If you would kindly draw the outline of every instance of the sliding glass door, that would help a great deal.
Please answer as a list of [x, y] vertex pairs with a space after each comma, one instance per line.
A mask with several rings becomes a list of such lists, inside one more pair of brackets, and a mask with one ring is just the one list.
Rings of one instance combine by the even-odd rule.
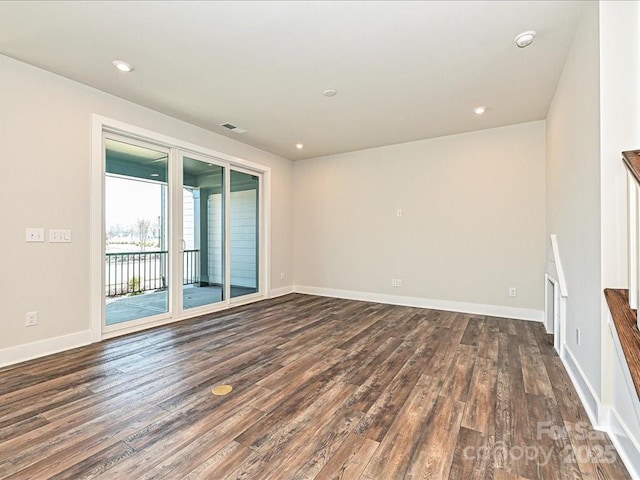
[[224, 210], [224, 190], [225, 168], [209, 160], [198, 159], [182, 155], [183, 182], [182, 189], [182, 232], [181, 244], [183, 264], [183, 285], [182, 305], [185, 310], [220, 302], [226, 299], [225, 286], [224, 249], [225, 245]]
[[105, 324], [109, 326], [164, 314], [169, 311], [167, 212], [168, 150], [157, 147], [151, 147], [132, 140], [107, 138], [105, 142], [104, 214], [105, 244]]
[[202, 313], [261, 296], [263, 287], [261, 283], [261, 173], [245, 169], [219, 159], [165, 145], [159, 145], [106, 132], [103, 136], [104, 151], [103, 192], [104, 283], [103, 288], [103, 333], [109, 334], [122, 330], [131, 331], [141, 325], [157, 324]]
[[229, 200], [230, 206], [229, 210], [230, 216], [230, 266], [231, 274], [230, 278], [231, 284], [230, 296], [234, 298], [251, 294], [258, 292], [259, 280], [259, 180], [258, 176], [232, 169], [230, 176], [230, 193]]

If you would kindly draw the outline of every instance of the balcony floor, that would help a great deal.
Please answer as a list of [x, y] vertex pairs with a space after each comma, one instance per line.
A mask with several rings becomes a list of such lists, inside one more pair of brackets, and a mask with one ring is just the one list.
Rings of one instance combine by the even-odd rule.
[[[126, 296], [110, 299], [106, 306], [107, 326], [160, 314], [168, 311], [168, 290], [145, 293], [133, 296]], [[189, 285], [184, 287], [184, 308], [192, 308], [222, 301], [222, 287], [212, 286], [201, 287]], [[255, 288], [231, 286], [231, 298], [257, 292]]]

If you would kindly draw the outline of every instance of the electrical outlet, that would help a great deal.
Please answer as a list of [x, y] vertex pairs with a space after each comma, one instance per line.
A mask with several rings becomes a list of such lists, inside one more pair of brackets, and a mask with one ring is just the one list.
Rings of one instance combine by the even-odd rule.
[[34, 312], [27, 312], [25, 316], [25, 326], [27, 327], [32, 326], [36, 326], [38, 323], [38, 312], [36, 311]]
[[283, 280], [285, 279], [285, 274], [286, 273], [282, 272], [280, 274], [280, 279]]
[[403, 209], [397, 209], [396, 216], [398, 217], [402, 217], [403, 215]]
[[509, 287], [508, 292], [508, 296], [511, 297], [516, 297], [517, 295], [517, 288], [515, 287]]
[[581, 341], [580, 336], [580, 329], [578, 328], [576, 328], [576, 345], [579, 346], [580, 346]]
[[396, 286], [401, 288], [403, 286], [403, 282], [402, 279], [398, 279], [396, 280], [397, 284]]

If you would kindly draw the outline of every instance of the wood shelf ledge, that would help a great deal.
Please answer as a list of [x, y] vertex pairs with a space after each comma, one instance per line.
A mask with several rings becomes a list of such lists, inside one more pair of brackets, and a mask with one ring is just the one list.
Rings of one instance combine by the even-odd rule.
[[628, 151], [622, 152], [623, 160], [627, 168], [634, 177], [639, 184], [640, 182], [640, 150], [635, 151]]
[[605, 289], [604, 292], [622, 348], [638, 396], [640, 399], [640, 331], [637, 325], [637, 312], [629, 307], [628, 289]]

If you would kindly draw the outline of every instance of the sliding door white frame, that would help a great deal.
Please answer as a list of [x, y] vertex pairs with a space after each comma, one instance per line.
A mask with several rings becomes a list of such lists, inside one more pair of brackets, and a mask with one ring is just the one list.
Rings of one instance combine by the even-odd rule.
[[[270, 253], [270, 200], [271, 168], [175, 138], [95, 114], [92, 117], [91, 177], [91, 234], [90, 238], [91, 332], [91, 342], [97, 342], [103, 339], [185, 319], [199, 314], [211, 312], [250, 302], [266, 297], [269, 291]], [[174, 200], [180, 196], [176, 192], [181, 191], [182, 182], [176, 181], [182, 178], [181, 164], [178, 160], [179, 155], [191, 155], [209, 158], [216, 163], [225, 167], [225, 192], [230, 193], [229, 181], [231, 169], [258, 176], [259, 180], [259, 253], [259, 289], [257, 293], [223, 301], [200, 309], [192, 309], [185, 311], [181, 308], [182, 302], [176, 303], [178, 292], [170, 292], [170, 316], [142, 324], [136, 324], [120, 329], [116, 332], [105, 332], [103, 327], [104, 317], [104, 197], [105, 150], [103, 139], [104, 132], [170, 149], [169, 167], [171, 171], [170, 175], [173, 180], [173, 195]], [[182, 208], [182, 201], [173, 201], [170, 205], [169, 237], [171, 249], [175, 251], [176, 240], [181, 234], [176, 225], [176, 218], [181, 218], [182, 213], [177, 209]], [[171, 278], [176, 278], [178, 269], [182, 259], [174, 259], [170, 267]], [[230, 279], [229, 268], [229, 255], [227, 252], [225, 274], [227, 285]], [[229, 222], [228, 215], [224, 216], [228, 232]]]
[[[216, 158], [193, 152], [189, 152], [182, 150], [176, 150], [176, 156], [180, 159], [175, 164], [175, 183], [174, 197], [176, 200], [175, 213], [177, 220], [174, 225], [177, 232], [177, 236], [176, 240], [181, 242], [183, 233], [183, 213], [184, 209], [182, 191], [184, 180], [183, 176], [184, 172], [183, 166], [185, 157], [202, 162], [204, 162], [223, 167], [224, 176], [223, 183], [223, 198], [228, 199], [228, 196], [226, 192], [229, 173], [229, 164]], [[226, 256], [226, 252], [227, 248], [224, 248], [225, 256], [223, 263], [223, 300], [219, 302], [204, 305], [184, 310], [184, 297], [180, 289], [174, 289], [174, 300], [178, 311], [188, 317], [200, 315], [228, 307], [228, 301], [229, 297], [228, 290], [228, 262]], [[226, 206], [223, 210], [223, 220], [225, 221], [223, 245], [228, 245], [228, 231], [226, 225], [228, 214]], [[182, 272], [184, 267], [183, 263], [184, 256], [174, 255], [176, 272]], [[175, 281], [181, 280], [176, 277]]]
[[[119, 334], [120, 330], [128, 330], [135, 329], [148, 324], [156, 324], [167, 321], [171, 318], [171, 312], [175, 310], [175, 303], [172, 297], [174, 288], [170, 288], [167, 300], [167, 311], [162, 313], [137, 319], [127, 321], [126, 323], [109, 326], [105, 325], [104, 321], [106, 317], [104, 297], [101, 305], [102, 311], [101, 313], [103, 321], [102, 326], [102, 336], [108, 336], [114, 334]], [[137, 146], [146, 149], [161, 152], [167, 155], [167, 166], [170, 170], [172, 163], [173, 150], [165, 146], [122, 135], [105, 130], [102, 135], [103, 142], [108, 139], [118, 142]], [[166, 219], [167, 229], [167, 251], [171, 252], [175, 243], [173, 236], [173, 220], [177, 218], [173, 212], [171, 196], [169, 194], [168, 203], [168, 209]], [[103, 179], [102, 184], [104, 189], [105, 182], [104, 181], [106, 162], [105, 148], [103, 143], [102, 155], [103, 175]], [[174, 265], [170, 262], [167, 270], [167, 278], [172, 278], [176, 270]], [[100, 243], [102, 241], [102, 258], [104, 258], [105, 248], [105, 233], [104, 229], [101, 233]], [[103, 294], [106, 288], [103, 283], [101, 287]], [[171, 172], [167, 171], [168, 178], [171, 178]], [[104, 279], [105, 275], [103, 270], [102, 278]], [[104, 215], [104, 201], [102, 206]], [[167, 257], [171, 259], [173, 255]]]
[[[265, 272], [262, 271], [262, 259], [265, 254], [265, 243], [262, 241], [258, 241], [258, 259], [259, 279], [258, 284], [260, 288], [259, 292], [232, 298], [230, 288], [228, 294], [230, 303], [232, 306], [248, 303], [264, 296], [267, 292], [263, 292], [261, 286], [265, 281], [264, 276]], [[258, 220], [258, 232], [261, 239], [264, 226], [264, 220], [265, 216], [260, 213], [260, 209], [263, 207], [265, 198], [264, 191], [264, 175], [258, 175], [258, 207], [259, 211]], [[225, 194], [228, 202], [231, 202], [231, 171], [252, 175], [256, 175], [255, 171], [248, 169], [244, 169], [239, 166], [232, 166], [225, 180]], [[228, 266], [226, 281], [228, 286], [231, 287], [231, 275], [232, 271], [231, 264], [231, 248], [227, 248], [225, 254], [225, 261]], [[231, 233], [231, 224], [230, 226], [231, 217], [227, 215], [225, 228], [227, 232]], [[230, 242], [230, 237], [226, 238]]]

